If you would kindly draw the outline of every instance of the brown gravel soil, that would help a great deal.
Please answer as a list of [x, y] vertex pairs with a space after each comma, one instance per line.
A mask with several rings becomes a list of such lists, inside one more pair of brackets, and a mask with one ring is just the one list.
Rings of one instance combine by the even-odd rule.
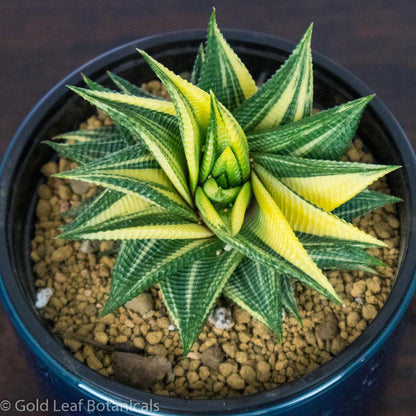
[[[164, 306], [157, 286], [104, 317], [99, 316], [109, 292], [111, 271], [116, 258], [117, 244], [113, 242], [75, 242], [53, 239], [59, 234], [58, 227], [70, 221], [65, 212], [96, 192], [96, 187], [51, 177], [55, 173], [67, 170], [76, 166], [64, 158], [56, 162], [49, 162], [41, 169], [47, 181], [38, 188], [39, 200], [31, 256], [36, 277], [35, 285], [38, 290], [48, 288], [53, 292], [46, 306], [40, 309], [42, 315], [76, 358], [104, 376], [162, 395], [186, 398], [220, 398], [251, 394], [272, 389], [303, 376], [335, 356], [356, 339], [375, 317], [389, 295], [395, 277], [399, 250], [399, 222], [395, 206], [391, 205], [376, 210], [354, 222], [358, 227], [386, 242], [389, 248], [371, 249], [371, 253], [386, 263], [386, 267], [377, 268], [378, 276], [359, 272], [330, 272], [326, 275], [345, 303], [341, 307], [325, 299], [316, 292], [299, 284], [295, 285], [303, 324], [302, 328], [292, 316], [285, 316], [283, 344], [279, 344], [271, 331], [243, 310], [224, 298], [218, 304], [231, 312], [231, 326], [227, 329], [219, 329], [208, 322], [188, 356], [183, 358], [180, 340]], [[372, 162], [371, 155], [364, 153], [362, 141], [356, 138], [345, 156], [346, 160]], [[82, 123], [81, 128], [95, 128], [112, 123], [102, 112]], [[372, 185], [372, 189], [390, 193], [384, 179]], [[154, 82], [147, 85], [152, 92], [161, 94], [160, 83]], [[127, 368], [133, 369], [131, 377], [126, 376]], [[137, 373], [146, 375], [137, 380]]]

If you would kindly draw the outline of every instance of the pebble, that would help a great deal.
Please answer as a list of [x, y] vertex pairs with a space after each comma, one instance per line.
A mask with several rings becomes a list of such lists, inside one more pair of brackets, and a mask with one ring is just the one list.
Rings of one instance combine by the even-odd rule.
[[133, 311], [138, 312], [143, 318], [148, 313], [153, 310], [154, 306], [154, 304], [152, 296], [148, 293], [142, 293], [135, 298], [131, 300], [125, 304], [125, 307]]
[[213, 324], [216, 328], [221, 329], [228, 329], [232, 327], [233, 323], [231, 313], [229, 309], [222, 307], [218, 307], [220, 308], [214, 308], [211, 312], [209, 316], [209, 322]]
[[86, 182], [84, 182], [76, 180], [69, 180], [68, 182], [73, 193], [78, 194], [76, 195], [81, 195], [85, 193], [89, 190], [90, 185]]
[[330, 314], [325, 316], [324, 321], [319, 324], [316, 330], [316, 333], [321, 340], [325, 341], [334, 339], [337, 335], [339, 331], [338, 326], [338, 321], [337, 319], [334, 315]]
[[220, 364], [224, 359], [224, 354], [221, 349], [218, 345], [214, 345], [204, 350], [201, 355], [201, 362], [206, 366], [214, 370], [218, 369]]
[[66, 260], [72, 255], [73, 251], [72, 247], [68, 245], [62, 247], [60, 247], [54, 250], [51, 255], [51, 261], [56, 262], [61, 262]]
[[243, 378], [239, 375], [236, 373], [234, 373], [227, 377], [226, 381], [229, 387], [230, 387], [235, 390], [244, 390], [245, 386], [245, 382]]
[[38, 309], [44, 308], [48, 303], [50, 299], [53, 294], [53, 290], [50, 288], [43, 288], [37, 292], [35, 304], [35, 307]]
[[365, 320], [373, 320], [377, 315], [377, 310], [374, 305], [369, 304], [363, 305], [362, 314]]

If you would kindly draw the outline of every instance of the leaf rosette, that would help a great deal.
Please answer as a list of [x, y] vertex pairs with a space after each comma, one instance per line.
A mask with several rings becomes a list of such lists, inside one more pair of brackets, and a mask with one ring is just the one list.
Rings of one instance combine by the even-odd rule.
[[370, 247], [384, 247], [383, 242], [353, 226], [349, 221], [369, 211], [400, 199], [366, 189], [372, 182], [398, 167], [339, 161], [354, 136], [362, 113], [372, 97], [364, 97], [312, 115], [313, 83], [311, 44], [312, 25], [287, 60], [263, 86], [258, 87], [246, 67], [223, 37], [217, 26], [214, 12], [210, 20], [206, 44], [199, 48], [190, 81], [183, 79], [144, 52], [139, 51], [169, 92], [171, 102], [154, 96], [114, 74], [108, 73], [119, 91], [110, 90], [84, 77], [88, 88], [70, 87], [75, 92], [108, 114], [115, 122], [114, 126], [88, 131], [81, 130], [60, 135], [48, 144], [65, 156], [79, 163], [79, 168], [55, 176], [89, 182], [103, 187], [104, 191], [74, 212], [75, 219], [64, 227], [59, 239], [122, 240], [113, 272], [110, 295], [103, 312], [108, 313], [157, 283], [170, 315], [180, 334], [185, 355], [190, 351], [219, 296], [224, 294], [270, 328], [281, 340], [283, 309], [300, 319], [292, 283], [294, 278], [335, 302], [342, 302], [321, 269], [359, 270], [371, 273], [383, 263], [364, 251]]

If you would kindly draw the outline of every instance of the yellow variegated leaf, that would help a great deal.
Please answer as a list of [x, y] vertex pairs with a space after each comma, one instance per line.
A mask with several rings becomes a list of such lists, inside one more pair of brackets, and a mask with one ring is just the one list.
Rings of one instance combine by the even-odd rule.
[[356, 241], [377, 246], [386, 246], [383, 242], [362, 231], [350, 224], [330, 213], [318, 208], [302, 198], [273, 176], [267, 170], [256, 164], [255, 169], [265, 187], [281, 210], [293, 230], [304, 233], [334, 238], [342, 240], [347, 240]]
[[232, 235], [236, 235], [240, 230], [243, 224], [247, 208], [249, 204], [251, 196], [251, 186], [250, 182], [246, 182], [241, 189], [233, 205], [231, 213], [231, 225]]
[[292, 264], [315, 280], [316, 282], [333, 296], [339, 299], [335, 291], [326, 277], [309, 256], [307, 252], [294, 233], [284, 214], [254, 172], [252, 172], [252, 181], [253, 191], [259, 207], [258, 215], [255, 223], [254, 230], [257, 236], [277, 253]]
[[260, 131], [270, 129], [279, 125], [299, 120], [310, 115], [312, 108], [312, 103], [313, 87], [311, 45], [312, 24], [298, 45], [291, 55], [282, 66], [256, 93], [233, 112], [235, 117], [245, 132]]
[[199, 81], [198, 86], [206, 91], [212, 90], [220, 101], [231, 111], [240, 105], [257, 91], [257, 87], [252, 77], [245, 66], [226, 41], [218, 28], [215, 17], [215, 11], [214, 9], [209, 24], [207, 42], [205, 52], [205, 58]]
[[242, 179], [242, 173], [238, 162], [233, 152], [228, 145], [219, 156], [216, 161], [213, 167], [212, 171], [213, 177], [218, 177], [225, 173], [228, 180], [230, 186], [237, 186], [241, 183]]
[[195, 200], [196, 205], [199, 210], [204, 221], [208, 227], [212, 230], [217, 230], [228, 233], [229, 231], [229, 227], [227, 224], [217, 211], [204, 191], [200, 186], [196, 189]]
[[245, 134], [231, 113], [217, 100], [212, 91], [211, 92], [211, 117], [215, 117], [214, 123], [216, 134], [217, 153], [219, 154], [229, 147], [232, 151], [239, 165], [241, 172], [243, 181], [248, 179], [250, 174], [249, 153], [247, 140]]
[[148, 55], [145, 51], [138, 50], [151, 67], [167, 88], [170, 94], [172, 89], [168, 87], [174, 85], [176, 90], [183, 95], [190, 104], [202, 129], [206, 129], [208, 125], [210, 109], [210, 99], [209, 94], [175, 74], [160, 63]]

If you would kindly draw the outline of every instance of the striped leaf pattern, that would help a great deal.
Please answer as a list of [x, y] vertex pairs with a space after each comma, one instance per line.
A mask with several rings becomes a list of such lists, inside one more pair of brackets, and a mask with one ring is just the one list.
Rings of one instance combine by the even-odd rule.
[[118, 191], [141, 197], [160, 206], [173, 213], [187, 219], [196, 220], [196, 215], [174, 188], [154, 158], [142, 145], [138, 144], [103, 158], [98, 161], [91, 162], [71, 171], [67, 171], [56, 175], [57, 177], [80, 180], [97, 184]]
[[80, 164], [87, 163], [118, 151], [126, 147], [126, 142], [125, 138], [115, 126], [92, 130], [80, 130], [54, 137], [55, 140], [65, 140], [66, 142], [62, 143], [51, 141], [45, 141], [43, 142], [51, 147], [63, 156], [68, 158]]
[[373, 96], [367, 96], [324, 111], [319, 112], [295, 122], [264, 131], [248, 134], [247, 137], [251, 151], [316, 159], [339, 160], [344, 153], [353, 138], [363, 111]]
[[351, 246], [345, 246], [341, 247], [329, 249], [327, 247], [309, 250], [308, 251], [309, 254], [314, 261], [321, 269], [342, 270], [358, 270], [370, 273], [376, 274], [372, 267], [381, 266], [385, 266], [384, 263], [360, 248]]
[[222, 291], [229, 278], [241, 260], [243, 256], [236, 251], [222, 251], [217, 255], [206, 256], [203, 260], [198, 260], [188, 264], [178, 272], [172, 274], [169, 278], [165, 279], [160, 282], [160, 289], [164, 300], [173, 321], [178, 329], [182, 341], [183, 351], [183, 356], [187, 355], [195, 342], [206, 320], [209, 313]]
[[207, 256], [211, 256], [223, 248], [223, 243], [216, 238], [205, 238], [207, 239], [189, 240], [126, 240], [122, 242], [113, 272], [110, 294], [102, 314], [107, 314], [117, 307], [122, 305], [146, 290], [153, 284], [168, 278], [172, 274], [182, 269], [187, 265]]
[[280, 341], [282, 339], [283, 325], [283, 309], [281, 279], [279, 275], [274, 269], [253, 261], [246, 257], [240, 263], [228, 281], [224, 289], [224, 294], [242, 308], [250, 312], [250, 314], [271, 329]]
[[274, 201], [279, 207], [293, 230], [304, 233], [313, 234], [324, 237], [329, 237], [342, 240], [356, 241], [381, 247], [386, 246], [383, 242], [362, 231], [332, 214], [319, 208], [302, 198], [263, 168], [256, 166], [256, 172], [260, 177], [264, 185]]
[[310, 202], [330, 212], [352, 198], [379, 178], [398, 168], [398, 166], [391, 166], [346, 162], [324, 161], [312, 159], [293, 158], [291, 157], [265, 154], [254, 154], [254, 161], [261, 166], [298, 194]]
[[131, 83], [125, 79], [107, 70], [108, 75], [113, 82], [119, 89], [122, 93], [127, 94], [133, 95], [138, 97], [149, 98], [159, 100], [165, 100], [162, 98], [154, 95]]
[[198, 79], [198, 86], [207, 92], [212, 91], [220, 102], [231, 112], [242, 104], [250, 97], [257, 92], [257, 87], [248, 70], [228, 44], [219, 30], [216, 21], [214, 9], [209, 24], [208, 33], [203, 63], [201, 66], [200, 75]]
[[292, 54], [286, 61], [282, 67], [251, 97], [235, 110], [233, 114], [242, 128], [247, 132], [265, 130], [294, 121], [299, 120], [310, 115], [312, 110], [313, 90], [311, 45], [312, 24], [301, 41]]
[[396, 203], [402, 201], [402, 199], [391, 195], [388, 195], [378, 192], [365, 189], [349, 201], [348, 201], [331, 212], [339, 217], [347, 221], [351, 221], [355, 218], [359, 217], [369, 212], [386, 205]]
[[259, 90], [248, 70], [217, 28], [215, 9], [210, 20], [206, 44], [199, 47], [189, 83], [143, 51], [138, 51], [165, 86], [172, 101], [156, 97], [116, 74], [107, 72], [119, 93], [84, 77], [87, 88], [69, 87], [76, 93], [109, 115], [116, 124], [101, 129], [75, 131], [58, 136], [47, 144], [63, 155], [77, 162], [80, 166], [73, 170], [60, 173], [56, 177], [85, 181], [104, 187], [97, 196], [66, 214], [76, 219], [62, 227], [59, 239], [122, 240], [113, 273], [110, 295], [102, 313], [108, 313], [157, 283], [168, 310], [180, 334], [185, 357], [190, 351], [218, 297], [223, 293], [271, 329], [281, 341], [284, 310], [301, 323], [301, 314], [297, 306], [294, 280], [310, 287], [338, 304], [342, 303], [322, 269], [355, 270], [375, 275], [384, 264], [364, 250], [370, 247], [385, 247], [384, 243], [346, 222], [373, 209], [396, 202], [400, 199], [365, 189], [374, 181], [398, 167], [394, 166], [339, 162], [355, 133], [361, 116], [372, 96], [364, 97], [312, 115], [313, 89], [311, 46], [312, 25], [287, 60]]

